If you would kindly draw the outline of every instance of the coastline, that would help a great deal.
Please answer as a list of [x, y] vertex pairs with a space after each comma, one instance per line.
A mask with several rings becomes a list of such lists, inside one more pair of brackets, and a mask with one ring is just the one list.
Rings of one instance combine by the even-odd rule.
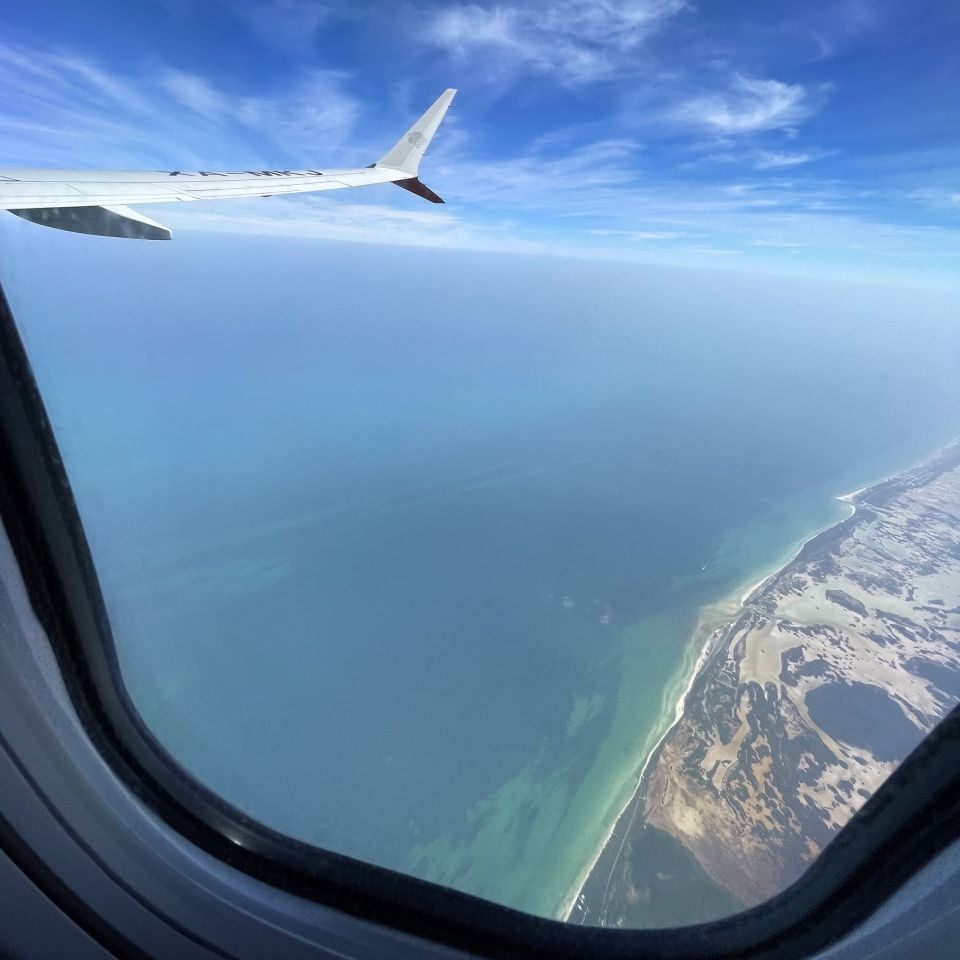
[[[631, 805], [636, 806], [630, 820], [635, 816], [637, 803], [644, 783], [644, 778], [651, 762], [657, 755], [666, 738], [683, 716], [685, 702], [697, 678], [709, 659], [712, 650], [710, 640], [715, 636], [719, 623], [713, 620], [708, 622], [704, 616], [704, 611], [727, 606], [728, 602], [720, 601], [704, 607], [693, 634], [696, 638], [702, 633], [706, 634], [699, 645], [700, 651], [691, 668], [683, 673], [686, 678], [682, 691], [674, 703], [672, 718], [649, 749], [636, 777], [636, 783], [627, 800], [612, 819], [593, 856], [578, 875], [575, 883], [562, 901], [555, 914], [555, 918], [565, 921], [569, 919], [584, 887], [611, 839], [619, 822]], [[692, 651], [698, 647], [692, 642], [688, 649]]]
[[593, 856], [578, 875], [575, 885], [561, 902], [555, 914], [556, 919], [569, 922], [587, 883], [608, 845], [625, 813], [634, 806], [621, 841], [622, 849], [639, 808], [651, 763], [658, 755], [664, 743], [683, 717], [687, 699], [694, 685], [707, 666], [714, 651], [714, 641], [722, 627], [732, 622], [762, 587], [785, 570], [799, 558], [810, 542], [854, 517], [857, 512], [859, 497], [937, 458], [958, 442], [953, 441], [932, 452], [914, 465], [894, 472], [849, 492], [835, 495], [831, 498], [849, 507], [848, 513], [806, 536], [798, 545], [794, 545], [786, 559], [779, 560], [776, 566], [745, 589], [738, 587], [723, 599], [703, 606], [690, 641], [690, 650], [700, 649], [688, 671], [680, 694], [674, 704], [672, 716], [648, 752], [636, 776], [636, 784], [631, 794], [612, 820]]
[[793, 550], [790, 557], [753, 584], [741, 595], [738, 610], [747, 606], [752, 596], [787, 567], [799, 558], [809, 543], [827, 531], [848, 520], [856, 513], [857, 507], [852, 498], [891, 478], [887, 477], [874, 484], [870, 484], [848, 494], [836, 495], [833, 499], [842, 502], [850, 508], [850, 512], [846, 515], [817, 530], [802, 540]]

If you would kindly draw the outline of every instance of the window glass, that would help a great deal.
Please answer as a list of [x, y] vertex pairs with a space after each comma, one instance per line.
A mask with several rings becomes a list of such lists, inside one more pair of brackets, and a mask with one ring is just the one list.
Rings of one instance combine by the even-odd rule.
[[[960, 401], [956, 215], [941, 106], [924, 105], [935, 71], [952, 71], [946, 13], [930, 5], [930, 24], [901, 39], [905, 13], [815, 3], [803, 11], [716, 10], [655, 3], [439, 6], [398, 57], [393, 87], [352, 81], [383, 75], [382, 50], [400, 43], [384, 9], [351, 18], [329, 5], [244, 6], [221, 21], [188, 4], [141, 15], [113, 10], [121, 36], [156, 36], [123, 53], [88, 31], [61, 37], [27, 15], [0, 49], [0, 76], [24, 96], [0, 107], [8, 165], [132, 168], [370, 162], [449, 83], [461, 99], [421, 171], [447, 208], [383, 185], [325, 195], [143, 208], [175, 231], [172, 241], [148, 242], [72, 234], [1, 216], [0, 270], [59, 442], [97, 568], [125, 684], [149, 728], [196, 779], [263, 823], [308, 842], [541, 915], [610, 926], [667, 926], [720, 917], [761, 901], [789, 885], [960, 696]], [[888, 100], [883, 119], [868, 88], [910, 80], [913, 101]], [[182, 24], [225, 43], [196, 50]], [[922, 147], [922, 183], [904, 172]]]

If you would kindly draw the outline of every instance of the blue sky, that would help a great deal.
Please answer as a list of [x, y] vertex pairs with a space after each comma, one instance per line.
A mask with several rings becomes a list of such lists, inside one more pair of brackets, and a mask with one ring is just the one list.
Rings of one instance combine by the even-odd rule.
[[0, 42], [0, 165], [190, 169], [363, 165], [377, 158], [443, 88], [456, 85], [461, 92], [420, 173], [449, 203], [437, 208], [387, 185], [306, 197], [151, 208], [149, 213], [178, 230], [237, 231], [457, 248], [560, 253], [617, 259], [890, 279], [938, 285], [960, 281], [960, 4], [874, 0], [712, 2], [677, 0], [569, 0], [487, 3], [166, 0], [152, 3], [47, 1], [8, 9]]

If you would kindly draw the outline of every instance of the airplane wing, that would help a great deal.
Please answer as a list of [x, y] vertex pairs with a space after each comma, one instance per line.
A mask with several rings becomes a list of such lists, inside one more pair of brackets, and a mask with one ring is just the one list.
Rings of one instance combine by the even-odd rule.
[[444, 201], [418, 179], [419, 164], [457, 90], [448, 89], [435, 101], [383, 158], [366, 168], [291, 170], [115, 172], [24, 169], [0, 169], [0, 207], [28, 220], [72, 232], [143, 239], [170, 239], [170, 230], [126, 205], [228, 198], [261, 197], [336, 189], [391, 182], [436, 204]]

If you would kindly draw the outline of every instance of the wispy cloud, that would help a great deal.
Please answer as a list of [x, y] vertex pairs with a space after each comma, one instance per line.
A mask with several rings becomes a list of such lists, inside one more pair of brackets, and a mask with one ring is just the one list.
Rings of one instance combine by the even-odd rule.
[[702, 234], [672, 230], [637, 230], [596, 228], [588, 231], [591, 235], [616, 238], [634, 242], [667, 241], [686, 240], [705, 236]]
[[593, 206], [612, 192], [619, 196], [631, 189], [638, 177], [633, 161], [640, 147], [629, 138], [615, 138], [577, 144], [562, 152], [535, 150], [524, 151], [520, 155], [483, 161], [481, 178], [476, 176], [477, 162], [462, 154], [456, 166], [442, 172], [451, 183], [452, 192], [474, 203], [491, 203], [501, 208], [515, 206], [525, 209], [548, 209], [568, 215], [577, 211], [583, 202]]
[[178, 103], [206, 119], [255, 131], [267, 141], [282, 142], [285, 149], [309, 154], [321, 145], [326, 148], [339, 145], [354, 128], [359, 111], [359, 102], [343, 90], [345, 77], [333, 71], [313, 70], [302, 74], [286, 95], [279, 96], [229, 94], [217, 89], [202, 77], [174, 70], [165, 70], [160, 73], [159, 83]]
[[763, 150], [756, 153], [754, 160], [754, 168], [762, 170], [788, 168], [803, 165], [815, 160], [822, 156], [810, 151], [796, 152]]
[[564, 84], [577, 85], [608, 79], [624, 66], [651, 35], [687, 6], [686, 0], [556, 0], [552, 3], [534, 2], [511, 5], [461, 4], [440, 10], [423, 39], [460, 59], [482, 56], [485, 69], [498, 75], [528, 73], [551, 77]]
[[196, 113], [212, 118], [223, 117], [228, 110], [228, 101], [203, 78], [173, 69], [163, 71], [160, 76], [160, 85], [180, 103]]
[[[777, 177], [729, 182], [695, 181], [665, 177], [649, 178], [634, 162], [643, 155], [636, 144], [623, 140], [578, 146], [562, 158], [544, 157], [538, 152], [490, 164], [481, 180], [469, 174], [474, 165], [464, 157], [442, 173], [455, 209], [468, 210], [475, 205], [507, 222], [536, 223], [542, 232], [560, 234], [569, 250], [603, 248], [609, 256], [635, 256], [666, 262], [696, 262], [700, 257], [729, 256], [738, 250], [749, 263], [761, 256], [782, 264], [784, 255], [800, 264], [804, 257], [885, 264], [884, 270], [901, 270], [907, 261], [917, 263], [934, 258], [941, 263], [960, 256], [960, 233], [939, 227], [887, 222], [877, 212], [876, 198], [846, 183], [829, 180], [799, 180]], [[595, 173], [594, 181], [581, 173]]]
[[[814, 148], [810, 148], [803, 150], [729, 149], [709, 152], [692, 161], [687, 161], [681, 166], [685, 169], [695, 169], [708, 164], [735, 164], [740, 167], [750, 167], [755, 170], [775, 172], [803, 166], [830, 156], [837, 152]], [[710, 142], [707, 147], [714, 146]]]
[[346, 76], [323, 70], [304, 70], [278, 92], [237, 93], [218, 86], [205, 77], [166, 67], [125, 74], [111, 73], [96, 62], [65, 50], [36, 47], [26, 48], [0, 42], [0, 87], [18, 92], [0, 106], [0, 132], [6, 147], [5, 164], [68, 166], [198, 166], [304, 162], [316, 162], [336, 152], [354, 130], [361, 104], [346, 89]]
[[726, 90], [696, 96], [680, 103], [673, 112], [674, 118], [681, 123], [717, 134], [727, 136], [758, 133], [764, 131], [796, 127], [819, 108], [819, 100], [800, 84], [791, 84], [772, 79], [765, 79], [736, 74]]
[[[960, 192], [941, 185], [909, 189], [903, 193], [904, 198], [913, 202], [920, 204], [929, 211], [945, 214], [949, 217], [954, 216], [960, 211]], [[957, 224], [960, 230], [960, 220]]]
[[[555, 125], [528, 138], [484, 138], [474, 112], [449, 117], [429, 161], [428, 181], [450, 202], [438, 209], [386, 186], [314, 197], [156, 207], [155, 215], [173, 228], [267, 233], [348, 241], [584, 255], [690, 264], [713, 258], [742, 262], [862, 261], [906, 270], [908, 264], [955, 263], [960, 254], [960, 233], [954, 227], [959, 202], [952, 168], [934, 180], [896, 181], [896, 192], [887, 196], [826, 170], [808, 178], [805, 167], [829, 153], [791, 140], [790, 150], [768, 146], [776, 131], [809, 115], [821, 99], [798, 85], [735, 77], [706, 123], [687, 120], [670, 130], [666, 148], [608, 122]], [[0, 44], [0, 85], [19, 94], [0, 103], [1, 165], [137, 168], [231, 168], [305, 162], [361, 164], [389, 144], [371, 118], [375, 112], [350, 93], [350, 78], [333, 72], [300, 67], [270, 87], [235, 89], [236, 79], [189, 71], [158, 63], [112, 71], [70, 50]], [[709, 151], [692, 171], [674, 160], [705, 140]], [[936, 210], [939, 223], [910, 221], [910, 210]], [[712, 163], [717, 159], [736, 160], [737, 169]], [[905, 211], [901, 223], [890, 210]]]
[[267, 207], [256, 201], [231, 202], [229, 211], [218, 204], [178, 205], [164, 221], [175, 230], [198, 230], [233, 234], [242, 233], [370, 244], [441, 249], [481, 250], [512, 253], [551, 254], [576, 253], [561, 241], [541, 232], [526, 229], [515, 221], [489, 219], [483, 220], [460, 215], [447, 208], [438, 212], [434, 209], [409, 206], [397, 190], [399, 207], [387, 203], [350, 201], [341, 194], [338, 198], [307, 196], [291, 199], [279, 197]]

